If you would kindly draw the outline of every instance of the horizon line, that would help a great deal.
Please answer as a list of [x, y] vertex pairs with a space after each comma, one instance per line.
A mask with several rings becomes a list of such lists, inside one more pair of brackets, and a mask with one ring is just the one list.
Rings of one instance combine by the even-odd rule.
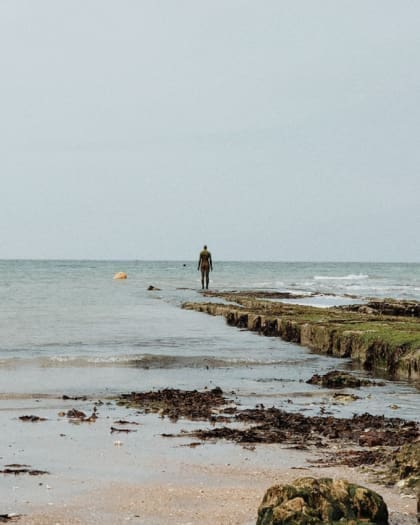
[[[420, 264], [420, 261], [386, 260], [341, 260], [327, 259], [323, 260], [287, 259], [246, 259], [216, 259], [213, 263], [283, 263], [287, 264], [292, 263], [305, 264], [303, 263], [316, 264], [326, 264], [337, 263], [344, 264], [348, 263], [355, 264]], [[54, 257], [50, 258], [40, 257], [7, 257], [5, 258], [0, 258], [1, 262], [25, 262], [89, 262], [195, 262], [197, 259], [181, 259], [183, 258], [167, 259], [162, 258], [156, 259], [119, 258], [58, 258]]]

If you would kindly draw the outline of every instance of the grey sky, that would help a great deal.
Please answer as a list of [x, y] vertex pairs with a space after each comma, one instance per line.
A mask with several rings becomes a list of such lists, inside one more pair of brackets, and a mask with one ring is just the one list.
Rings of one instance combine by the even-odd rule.
[[420, 3], [416, 0], [266, 0], [262, 1], [231, 0], [0, 0], [0, 222], [0, 258], [82, 258], [195, 259], [204, 242], [208, 244], [215, 260], [319, 260], [420, 261]]

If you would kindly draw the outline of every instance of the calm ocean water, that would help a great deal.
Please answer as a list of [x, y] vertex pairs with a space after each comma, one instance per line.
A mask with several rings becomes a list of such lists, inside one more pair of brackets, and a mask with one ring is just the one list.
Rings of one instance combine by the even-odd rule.
[[[262, 402], [293, 410], [304, 410], [317, 413], [320, 403], [328, 405], [333, 413], [348, 415], [357, 412], [383, 413], [412, 418], [418, 418], [419, 394], [409, 382], [388, 383], [383, 387], [357, 392], [361, 399], [348, 406], [335, 405], [329, 393], [305, 383], [312, 374], [350, 366], [347, 361], [316, 355], [301, 347], [273, 338], [266, 338], [227, 327], [222, 319], [180, 309], [180, 304], [187, 300], [199, 300], [200, 277], [195, 262], [91, 261], [8, 261], [0, 261], [0, 394], [4, 399], [9, 396], [78, 394], [103, 395], [126, 391], [168, 387], [200, 389], [217, 385], [228, 391], [234, 391], [243, 404]], [[320, 307], [354, 301], [361, 301], [368, 297], [389, 297], [420, 300], [420, 264], [296, 263], [215, 262], [210, 284], [212, 289], [264, 289], [319, 294], [306, 302]], [[128, 279], [123, 281], [112, 280], [117, 271], [127, 272]], [[147, 291], [149, 284], [158, 287], [159, 291]], [[394, 404], [399, 407], [397, 413], [391, 409]]]

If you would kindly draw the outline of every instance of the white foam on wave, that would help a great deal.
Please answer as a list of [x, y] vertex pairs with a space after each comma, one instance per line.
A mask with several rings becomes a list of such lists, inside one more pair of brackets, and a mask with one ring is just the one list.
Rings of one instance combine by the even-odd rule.
[[78, 365], [82, 363], [90, 364], [104, 364], [111, 363], [109, 364], [129, 362], [130, 356], [90, 356], [78, 355], [74, 356], [62, 355], [55, 355], [53, 356], [43, 356], [39, 358], [45, 362], [57, 363], [70, 364], [74, 364], [74, 363]]
[[358, 280], [364, 280], [369, 278], [369, 275], [365, 274], [348, 274], [350, 275], [340, 276], [326, 276], [318, 275], [314, 276], [315, 281], [316, 280], [347, 280], [351, 281]]
[[[247, 357], [236, 358], [223, 356], [219, 357], [203, 355], [195, 356], [187, 356], [156, 354], [147, 354], [135, 355], [105, 356], [94, 356], [82, 355], [72, 356], [58, 355], [24, 359], [19, 361], [20, 365], [31, 365], [40, 366], [44, 368], [87, 368], [92, 366], [105, 368], [110, 367], [133, 367], [149, 369], [200, 368], [218, 368], [252, 366], [264, 366], [268, 365], [273, 366], [281, 364], [282, 360], [274, 359], [270, 358], [262, 359]], [[0, 364], [4, 366], [16, 366], [18, 363], [16, 359], [12, 359], [10, 364], [7, 360], [0, 361]]]

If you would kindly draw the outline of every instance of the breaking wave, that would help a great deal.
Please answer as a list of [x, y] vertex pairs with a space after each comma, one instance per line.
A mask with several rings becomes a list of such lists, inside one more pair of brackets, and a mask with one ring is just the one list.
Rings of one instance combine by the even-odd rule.
[[314, 276], [314, 280], [332, 280], [349, 281], [360, 280], [364, 280], [369, 278], [369, 275], [365, 274], [348, 274], [350, 275], [340, 276], [326, 276], [318, 275]]
[[93, 367], [97, 368], [120, 367], [124, 367], [144, 369], [153, 369], [206, 368], [210, 369], [215, 368], [240, 368], [245, 367], [272, 366], [282, 364], [282, 359], [229, 358], [206, 356], [180, 356], [155, 354], [143, 354], [135, 356], [131, 355], [119, 356], [68, 356], [64, 355], [46, 356], [30, 358], [20, 358], [4, 359], [0, 360], [0, 366], [9, 368], [12, 367], [33, 365], [35, 364], [44, 368], [80, 368]]

